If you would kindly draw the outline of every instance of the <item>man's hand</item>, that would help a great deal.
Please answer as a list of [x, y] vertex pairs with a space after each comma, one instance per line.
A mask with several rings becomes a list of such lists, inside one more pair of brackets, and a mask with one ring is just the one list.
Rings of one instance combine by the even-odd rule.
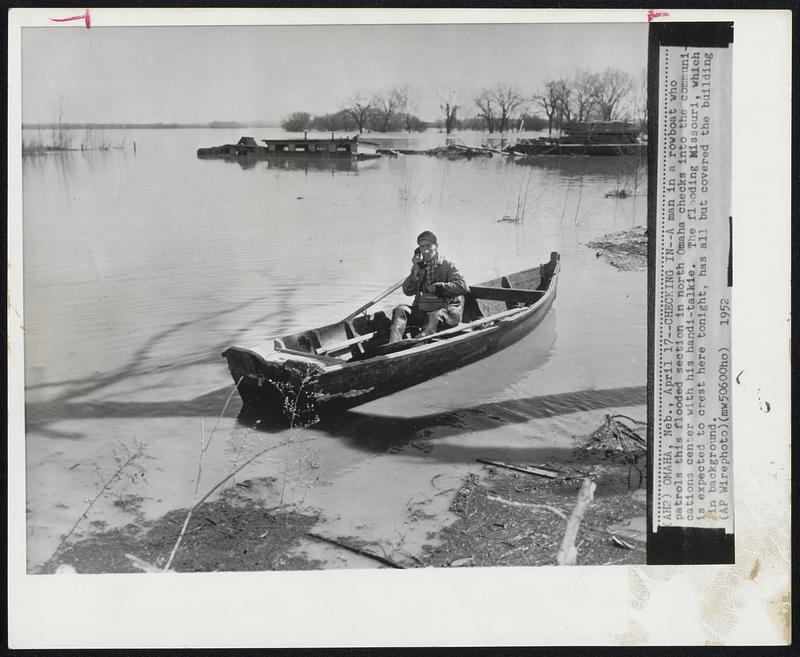
[[439, 297], [444, 297], [448, 296], [445, 290], [445, 284], [441, 282], [437, 282], [428, 286], [425, 291], [430, 294], [433, 294]]

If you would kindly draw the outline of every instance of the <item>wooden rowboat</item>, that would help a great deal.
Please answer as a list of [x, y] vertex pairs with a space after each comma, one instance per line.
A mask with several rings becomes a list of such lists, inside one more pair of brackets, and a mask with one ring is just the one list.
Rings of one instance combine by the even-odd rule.
[[232, 346], [223, 353], [244, 404], [243, 413], [266, 420], [280, 418], [295, 425], [312, 423], [318, 417], [356, 406], [417, 384], [486, 357], [520, 340], [540, 324], [555, 299], [560, 263], [559, 253], [553, 252], [549, 261], [537, 267], [504, 276], [470, 288], [460, 325], [423, 338], [409, 338], [393, 344], [387, 344], [391, 319], [382, 311], [351, 316], [338, 322], [273, 339], [264, 344], [248, 348]]

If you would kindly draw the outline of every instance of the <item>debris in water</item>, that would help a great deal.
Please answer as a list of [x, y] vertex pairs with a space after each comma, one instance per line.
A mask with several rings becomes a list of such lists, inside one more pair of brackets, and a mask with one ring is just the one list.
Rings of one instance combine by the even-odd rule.
[[425, 150], [398, 149], [398, 152], [406, 155], [417, 154], [421, 154], [439, 157], [446, 157], [450, 159], [465, 158], [470, 159], [477, 156], [482, 157], [492, 157], [493, 149], [474, 147], [470, 147], [458, 144], [448, 144], [450, 145], [437, 147]]
[[628, 190], [624, 189], [616, 189], [618, 190], [613, 190], [605, 194], [605, 198], [618, 198], [623, 199], [627, 198], [632, 195]]

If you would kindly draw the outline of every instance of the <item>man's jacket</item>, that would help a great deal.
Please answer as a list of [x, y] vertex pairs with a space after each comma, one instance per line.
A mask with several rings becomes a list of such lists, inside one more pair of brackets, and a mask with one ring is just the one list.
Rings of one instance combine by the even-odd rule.
[[464, 300], [462, 295], [468, 293], [469, 289], [464, 279], [453, 262], [438, 255], [424, 269], [413, 265], [410, 273], [403, 283], [402, 288], [406, 295], [415, 295], [413, 306], [424, 312], [429, 312], [442, 308], [457, 306], [463, 306]]

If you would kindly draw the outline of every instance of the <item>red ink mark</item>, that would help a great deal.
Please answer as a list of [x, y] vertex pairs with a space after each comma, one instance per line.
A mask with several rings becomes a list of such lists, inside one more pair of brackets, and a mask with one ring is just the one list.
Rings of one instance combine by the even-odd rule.
[[653, 18], [665, 17], [669, 16], [669, 12], [660, 12], [649, 9], [647, 14], [647, 18], [648, 22], [652, 22]]
[[49, 20], [56, 22], [64, 22], [78, 20], [84, 20], [87, 29], [90, 29], [91, 25], [90, 15], [90, 11], [88, 8], [85, 10], [85, 14], [66, 18], [50, 18]]

